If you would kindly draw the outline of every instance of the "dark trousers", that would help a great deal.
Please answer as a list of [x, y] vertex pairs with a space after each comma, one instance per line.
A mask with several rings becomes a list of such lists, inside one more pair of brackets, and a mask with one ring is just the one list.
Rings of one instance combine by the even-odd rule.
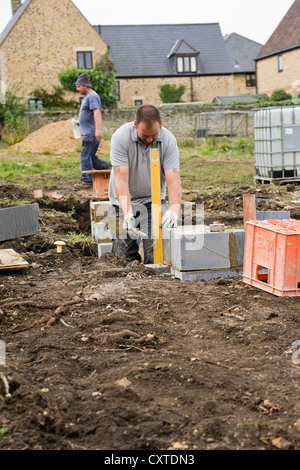
[[[115, 215], [116, 219], [116, 225], [120, 229], [116, 231], [116, 238], [113, 239], [112, 246], [112, 251], [117, 257], [130, 260], [137, 260], [141, 262], [142, 258], [139, 252], [141, 240], [139, 237], [131, 233], [128, 233], [122, 229], [122, 224], [124, 216], [122, 210], [117, 206], [112, 206], [110, 215]], [[151, 202], [146, 204], [136, 204], [132, 205], [133, 214], [135, 218], [136, 223], [135, 227], [146, 234], [146, 237], [142, 239], [143, 257], [143, 264], [154, 264], [154, 253], [153, 249], [154, 241], [152, 235], [152, 215], [151, 210], [152, 206]]]
[[[100, 143], [95, 136], [91, 135], [84, 135], [82, 138], [81, 163], [81, 171], [103, 170], [111, 168], [111, 164], [97, 157], [96, 154]], [[93, 185], [93, 177], [92, 173], [88, 174], [82, 174], [82, 179], [84, 184]]]

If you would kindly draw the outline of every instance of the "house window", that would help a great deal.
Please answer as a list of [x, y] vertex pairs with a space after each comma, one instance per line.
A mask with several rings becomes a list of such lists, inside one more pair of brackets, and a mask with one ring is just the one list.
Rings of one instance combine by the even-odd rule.
[[278, 72], [282, 72], [283, 70], [283, 57], [284, 56], [280, 55], [278, 57]]
[[143, 103], [142, 100], [135, 100], [135, 106], [139, 106], [137, 107], [142, 106]]
[[254, 73], [252, 74], [246, 74], [246, 86], [248, 87], [252, 87], [256, 86], [256, 74]]
[[92, 69], [93, 67], [92, 56], [92, 52], [77, 52], [77, 64], [78, 68], [88, 69]]
[[177, 72], [180, 73], [196, 73], [197, 71], [197, 63], [196, 56], [177, 56]]

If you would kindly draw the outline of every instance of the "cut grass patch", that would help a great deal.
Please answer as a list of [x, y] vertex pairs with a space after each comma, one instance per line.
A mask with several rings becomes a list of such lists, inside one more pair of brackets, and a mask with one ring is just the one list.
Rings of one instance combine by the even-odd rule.
[[[254, 184], [254, 171], [253, 138], [230, 137], [213, 138], [178, 141], [180, 156], [180, 170], [183, 189], [205, 192], [207, 187], [212, 187], [208, 191], [212, 194], [223, 189], [234, 189], [235, 185]], [[60, 155], [48, 154], [17, 154], [8, 152], [0, 159], [0, 168], [1, 182], [13, 183], [31, 188], [39, 182], [43, 182], [44, 187], [54, 186], [58, 180], [66, 180], [70, 183], [77, 183], [81, 180], [80, 165], [80, 156], [76, 154], [66, 154]], [[104, 159], [109, 162], [109, 155], [100, 155]]]

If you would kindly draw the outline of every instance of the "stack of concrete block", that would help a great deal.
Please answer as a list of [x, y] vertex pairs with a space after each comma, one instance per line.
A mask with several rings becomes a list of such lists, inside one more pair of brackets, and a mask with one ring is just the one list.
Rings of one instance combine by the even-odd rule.
[[163, 230], [164, 263], [169, 264], [173, 275], [177, 278], [184, 280], [210, 279], [218, 277], [231, 277], [242, 274], [242, 270], [244, 254], [245, 230], [233, 230], [211, 231], [211, 227], [200, 225], [193, 226], [181, 226], [171, 230]]
[[[164, 264], [171, 267], [171, 273], [177, 278], [184, 280], [193, 280], [202, 279], [207, 280], [218, 277], [232, 277], [243, 274], [245, 235], [245, 230], [241, 229], [237, 229], [227, 230], [224, 224], [217, 223], [209, 226], [201, 225], [180, 226], [174, 229], [168, 230], [163, 230], [162, 236], [163, 242]], [[290, 218], [290, 211], [256, 211], [257, 220], [275, 219], [281, 220]]]
[[112, 244], [112, 233], [109, 229], [107, 225], [107, 218], [109, 211], [109, 201], [91, 201], [90, 204], [91, 231], [91, 236], [95, 243], [96, 252], [98, 257], [107, 252], [111, 252]]

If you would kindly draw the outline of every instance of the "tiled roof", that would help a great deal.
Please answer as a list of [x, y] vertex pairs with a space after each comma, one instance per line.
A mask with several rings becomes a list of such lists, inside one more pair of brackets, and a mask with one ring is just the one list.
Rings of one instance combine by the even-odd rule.
[[139, 25], [103, 25], [95, 26], [96, 29], [109, 46], [111, 56], [114, 62], [118, 77], [139, 77], [172, 76], [177, 75], [175, 62], [170, 56], [170, 52], [175, 49], [181, 40], [180, 45], [186, 47], [189, 51], [193, 50], [197, 53], [198, 69], [197, 75], [208, 75], [231, 74], [232, 70], [231, 62], [218, 23], [209, 24]]
[[265, 45], [261, 50], [258, 55], [256, 59], [259, 59], [286, 51], [300, 46], [300, 0], [295, 0], [295, 1], [271, 36]]
[[255, 65], [255, 59], [262, 47], [262, 44], [256, 42], [242, 36], [236, 33], [233, 33], [225, 37], [225, 43], [232, 63], [233, 69], [233, 73], [255, 73], [256, 68]]

